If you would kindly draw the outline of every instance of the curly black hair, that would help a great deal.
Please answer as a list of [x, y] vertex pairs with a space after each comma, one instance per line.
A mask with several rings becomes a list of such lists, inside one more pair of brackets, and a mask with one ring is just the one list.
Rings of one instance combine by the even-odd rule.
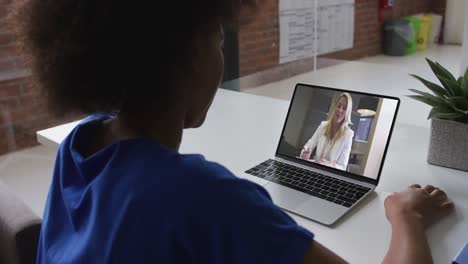
[[20, 46], [28, 58], [35, 78], [47, 97], [50, 105], [56, 114], [76, 112], [85, 113], [118, 111], [124, 109], [131, 111], [148, 110], [152, 104], [163, 103], [163, 94], [170, 80], [190, 71], [192, 41], [195, 33], [211, 30], [220, 25], [236, 26], [243, 10], [253, 10], [257, 5], [255, 0], [128, 1], [121, 0], [24, 0], [15, 2], [14, 13], [14, 23]]

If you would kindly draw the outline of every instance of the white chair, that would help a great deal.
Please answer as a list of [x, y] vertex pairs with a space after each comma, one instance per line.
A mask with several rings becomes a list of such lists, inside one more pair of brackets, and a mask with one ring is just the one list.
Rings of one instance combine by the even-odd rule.
[[39, 217], [23, 202], [11, 191], [4, 184], [0, 183], [0, 264], [30, 264], [35, 263], [41, 224], [41, 218]]

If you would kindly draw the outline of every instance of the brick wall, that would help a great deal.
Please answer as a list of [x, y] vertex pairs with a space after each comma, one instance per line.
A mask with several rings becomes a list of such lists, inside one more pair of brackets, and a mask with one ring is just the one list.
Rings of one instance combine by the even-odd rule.
[[[279, 0], [268, 0], [262, 7], [251, 24], [241, 25], [239, 36], [240, 62], [240, 75], [243, 76], [267, 69], [273, 68], [279, 65], [279, 33], [278, 4]], [[337, 59], [350, 60], [380, 54], [382, 50], [382, 24], [378, 21], [379, 12], [378, 14], [379, 0], [355, 0], [355, 31], [353, 48], [335, 53], [325, 55], [324, 57]], [[395, 7], [392, 13], [387, 12], [386, 17], [397, 17], [426, 12], [435, 12], [440, 14], [444, 14], [446, 5], [445, 0], [395, 0]], [[295, 67], [299, 64], [304, 64], [303, 61], [289, 63], [280, 67]]]
[[36, 131], [56, 125], [71, 120], [70, 118], [66, 118], [58, 119], [51, 115], [48, 111], [45, 98], [41, 95], [39, 89], [33, 85], [27, 70], [24, 74], [20, 74], [0, 80], [0, 155], [28, 147], [33, 146], [37, 144], [36, 137]]
[[438, 14], [445, 14], [445, 12], [447, 4], [447, 0], [442, 0], [436, 1], [438, 0], [433, 0], [431, 4], [431, 8], [432, 12], [434, 12]]
[[46, 103], [46, 99], [41, 94], [39, 89], [34, 85], [27, 71], [24, 71], [25, 74], [19, 74], [10, 78], [5, 78], [0, 81], [0, 155], [38, 144], [36, 140], [36, 131], [43, 129], [76, 119], [74, 116], [59, 119], [53, 116], [48, 110]]
[[14, 50], [13, 45], [14, 41], [14, 37], [13, 33], [9, 31], [6, 24], [6, 20], [8, 12], [8, 7], [11, 1], [9, 0], [0, 0], [0, 73], [9, 72], [21, 68], [19, 56]]
[[246, 19], [249, 23], [241, 25], [239, 33], [239, 55], [240, 75], [242, 76], [279, 65], [279, 29], [278, 6], [278, 0], [268, 0], [261, 2], [265, 4], [255, 14], [254, 18]]
[[40, 129], [50, 124], [49, 116], [45, 111], [44, 103], [38, 95], [38, 91], [31, 84], [29, 77], [21, 77], [0, 81], [0, 154], [34, 145], [36, 143], [34, 134], [36, 129]]
[[[14, 36], [6, 27], [6, 17], [8, 13], [8, 6], [11, 0], [0, 0], [0, 154], [37, 144], [35, 137], [36, 131], [65, 121], [58, 120], [48, 113], [45, 104], [45, 98], [40, 95], [39, 90], [32, 86], [28, 71], [23, 66], [22, 59], [13, 47]], [[255, 16], [252, 23], [242, 25], [239, 34], [240, 64], [240, 72], [242, 76], [278, 66], [279, 56], [279, 37], [278, 0], [268, 0]], [[378, 21], [378, 0], [356, 0], [356, 10], [354, 48], [329, 55], [326, 57], [342, 59], [352, 59], [379, 54], [381, 50], [381, 25]], [[399, 16], [423, 12], [432, 11], [443, 14], [445, 10], [445, 0], [396, 0], [394, 15]], [[285, 66], [292, 66], [301, 71], [307, 70], [311, 63], [310, 59], [290, 63]]]
[[64, 121], [55, 118], [48, 112], [45, 103], [45, 98], [41, 96], [38, 88], [33, 86], [30, 76], [30, 72], [25, 68], [23, 59], [14, 47], [14, 36], [11, 31], [7, 28], [6, 22], [10, 0], [0, 0], [0, 155], [37, 144], [35, 133], [38, 130], [46, 128], [57, 124]]

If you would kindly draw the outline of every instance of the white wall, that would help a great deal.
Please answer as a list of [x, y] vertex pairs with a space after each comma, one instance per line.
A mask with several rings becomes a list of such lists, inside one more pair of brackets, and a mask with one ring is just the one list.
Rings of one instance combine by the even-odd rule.
[[364, 176], [370, 177], [376, 179], [380, 168], [380, 165], [382, 161], [385, 148], [391, 127], [397, 105], [397, 101], [390, 99], [384, 99], [382, 103], [380, 113], [377, 122], [371, 146], [369, 152], [365, 170], [364, 171]]
[[448, 0], [447, 3], [445, 20], [444, 31], [444, 43], [449, 44], [461, 44], [463, 41], [463, 33], [465, 9], [466, 4], [466, 0]]
[[[468, 16], [465, 16], [464, 21], [464, 35], [462, 53], [463, 54], [462, 57], [461, 63], [460, 76], [462, 76], [463, 75], [465, 70], [468, 66]], [[468, 14], [468, 4], [465, 4], [465, 14]]]

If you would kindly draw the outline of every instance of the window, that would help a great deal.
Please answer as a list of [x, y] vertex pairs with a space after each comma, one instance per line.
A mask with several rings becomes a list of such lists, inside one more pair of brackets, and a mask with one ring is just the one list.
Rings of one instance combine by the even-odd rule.
[[356, 132], [355, 138], [356, 140], [368, 142], [371, 128], [374, 120], [374, 116], [369, 116], [365, 117], [360, 117], [358, 125]]

